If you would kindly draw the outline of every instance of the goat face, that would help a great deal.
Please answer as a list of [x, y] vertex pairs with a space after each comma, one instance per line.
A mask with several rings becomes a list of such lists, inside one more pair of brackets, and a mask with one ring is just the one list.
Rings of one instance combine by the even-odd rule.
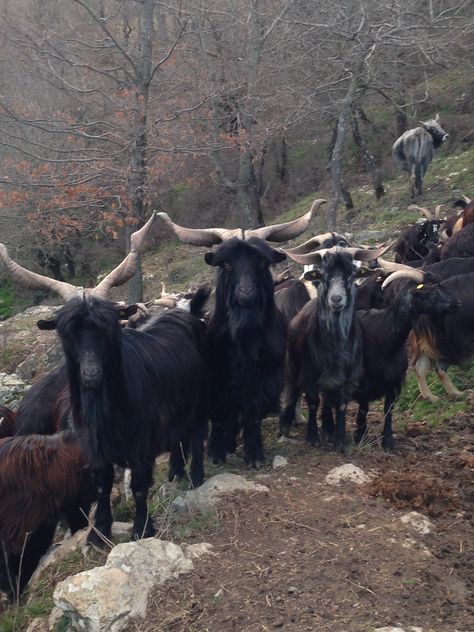
[[42, 320], [37, 323], [40, 329], [57, 330], [67, 357], [73, 359], [74, 367], [82, 386], [87, 389], [99, 388], [102, 384], [105, 363], [110, 359], [112, 349], [116, 350], [120, 349], [121, 332], [120, 321], [127, 318], [137, 311], [137, 306], [133, 305], [125, 308], [121, 308], [108, 301], [90, 297], [80, 300], [72, 300], [59, 310], [53, 319], [46, 321]]
[[262, 308], [267, 296], [273, 296], [273, 280], [269, 269], [269, 265], [285, 260], [285, 254], [272, 248], [262, 240], [255, 238], [244, 241], [234, 238], [224, 242], [213, 252], [206, 253], [205, 261], [210, 265], [219, 267], [216, 291], [216, 302], [224, 300], [229, 311], [235, 308], [249, 309], [258, 305]]
[[306, 280], [319, 281], [318, 293], [318, 297], [327, 304], [328, 308], [333, 312], [337, 314], [348, 308], [352, 307], [354, 301], [355, 291], [353, 282], [356, 276], [356, 268], [354, 267], [352, 255], [344, 253], [333, 253], [329, 252], [324, 255], [321, 265], [318, 270], [313, 270], [304, 275]]
[[439, 227], [441, 223], [441, 220], [422, 220], [418, 233], [418, 243], [429, 248], [429, 244], [437, 244], [439, 241]]
[[433, 140], [433, 144], [435, 148], [439, 147], [449, 136], [446, 132], [441, 126], [439, 122], [439, 118], [437, 114], [436, 119], [431, 119], [426, 121], [422, 123], [423, 128], [430, 134]]
[[459, 302], [454, 298], [450, 291], [434, 279], [427, 278], [425, 282], [419, 284], [412, 290], [413, 302], [414, 307], [417, 313], [425, 313], [433, 315], [451, 314], [456, 312], [459, 306]]

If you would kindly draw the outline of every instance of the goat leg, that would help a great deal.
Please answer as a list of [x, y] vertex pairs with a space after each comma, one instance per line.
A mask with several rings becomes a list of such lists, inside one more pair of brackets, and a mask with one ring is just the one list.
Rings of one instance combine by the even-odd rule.
[[193, 428], [191, 440], [191, 456], [190, 481], [193, 488], [198, 487], [204, 482], [204, 442], [207, 435], [207, 418], [205, 412], [204, 412], [201, 419], [196, 419], [195, 424]]
[[382, 446], [385, 450], [390, 451], [394, 451], [394, 442], [392, 430], [392, 413], [394, 404], [397, 396], [395, 390], [390, 390], [386, 395], [384, 403], [384, 424], [382, 438]]
[[94, 477], [97, 488], [97, 504], [94, 527], [90, 531], [87, 538], [87, 542], [99, 548], [103, 548], [107, 545], [103, 538], [110, 538], [111, 534], [112, 521], [113, 523], [110, 500], [114, 476], [113, 464], [108, 464], [94, 471]]
[[345, 416], [346, 418], [347, 401], [338, 397], [338, 402], [336, 405], [336, 427], [335, 431], [334, 440], [335, 449], [340, 452], [345, 452], [346, 439]]
[[211, 431], [208, 443], [208, 455], [214, 464], [225, 463], [227, 451], [226, 447], [225, 424], [221, 419], [211, 419]]
[[441, 365], [436, 363], [436, 372], [445, 390], [450, 397], [454, 397], [461, 396], [462, 392], [457, 389], [452, 382], [449, 377], [446, 371], [446, 366]]
[[333, 439], [335, 429], [333, 416], [332, 407], [328, 401], [324, 397], [321, 414], [322, 430], [323, 440], [328, 440]]
[[188, 455], [188, 441], [175, 441], [171, 448], [169, 460], [168, 480], [171, 482], [175, 479], [182, 480], [185, 476], [185, 467]]
[[437, 396], [432, 393], [427, 384], [426, 377], [430, 369], [431, 362], [428, 356], [421, 352], [418, 356], [415, 363], [415, 370], [420, 391], [423, 398], [433, 403], [439, 400]]
[[289, 437], [290, 432], [290, 428], [294, 421], [296, 406], [300, 397], [300, 392], [298, 390], [285, 387], [285, 391], [283, 397], [283, 407], [279, 419], [279, 436]]
[[306, 394], [308, 406], [308, 416], [306, 437], [306, 441], [312, 446], [318, 445], [320, 441], [319, 436], [317, 424], [317, 412], [320, 400], [319, 395], [309, 395], [308, 393]]
[[132, 536], [135, 540], [143, 538], [152, 537], [157, 533], [153, 525], [152, 519], [148, 512], [147, 501], [148, 493], [153, 481], [153, 471], [154, 459], [150, 459], [150, 461], [132, 469], [132, 474], [131, 487], [134, 498], [136, 511], [134, 520]]
[[359, 444], [365, 441], [368, 435], [367, 419], [367, 415], [369, 408], [369, 401], [365, 398], [360, 398], [358, 401], [358, 411], [356, 420], [357, 428], [355, 436], [355, 441]]
[[265, 460], [263, 445], [261, 434], [261, 420], [253, 418], [244, 418], [243, 423], [244, 455], [244, 460], [248, 466], [258, 469]]

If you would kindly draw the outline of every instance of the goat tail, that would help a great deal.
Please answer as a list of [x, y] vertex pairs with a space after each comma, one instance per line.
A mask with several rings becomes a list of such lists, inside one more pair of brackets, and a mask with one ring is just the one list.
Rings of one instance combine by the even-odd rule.
[[204, 308], [207, 301], [210, 295], [212, 290], [210, 286], [202, 286], [197, 289], [192, 298], [190, 304], [190, 312], [191, 314], [200, 318], [204, 317]]

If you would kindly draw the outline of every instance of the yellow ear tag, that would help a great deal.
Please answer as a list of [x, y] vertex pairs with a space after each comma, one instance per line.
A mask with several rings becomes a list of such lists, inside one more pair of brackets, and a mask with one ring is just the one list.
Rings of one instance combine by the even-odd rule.
[[417, 285], [416, 289], [422, 289], [424, 286], [424, 284], [421, 284]]

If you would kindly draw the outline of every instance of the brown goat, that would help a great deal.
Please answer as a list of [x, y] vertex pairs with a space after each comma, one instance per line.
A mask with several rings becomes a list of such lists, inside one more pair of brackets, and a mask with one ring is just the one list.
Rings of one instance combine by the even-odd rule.
[[65, 516], [72, 533], [88, 525], [87, 515], [93, 498], [93, 486], [78, 444], [71, 430], [49, 436], [35, 435], [11, 437], [0, 440], [0, 541], [3, 553], [0, 557], [0, 590], [4, 591], [11, 597], [21, 593], [36, 567], [41, 557], [51, 545], [59, 517]]

